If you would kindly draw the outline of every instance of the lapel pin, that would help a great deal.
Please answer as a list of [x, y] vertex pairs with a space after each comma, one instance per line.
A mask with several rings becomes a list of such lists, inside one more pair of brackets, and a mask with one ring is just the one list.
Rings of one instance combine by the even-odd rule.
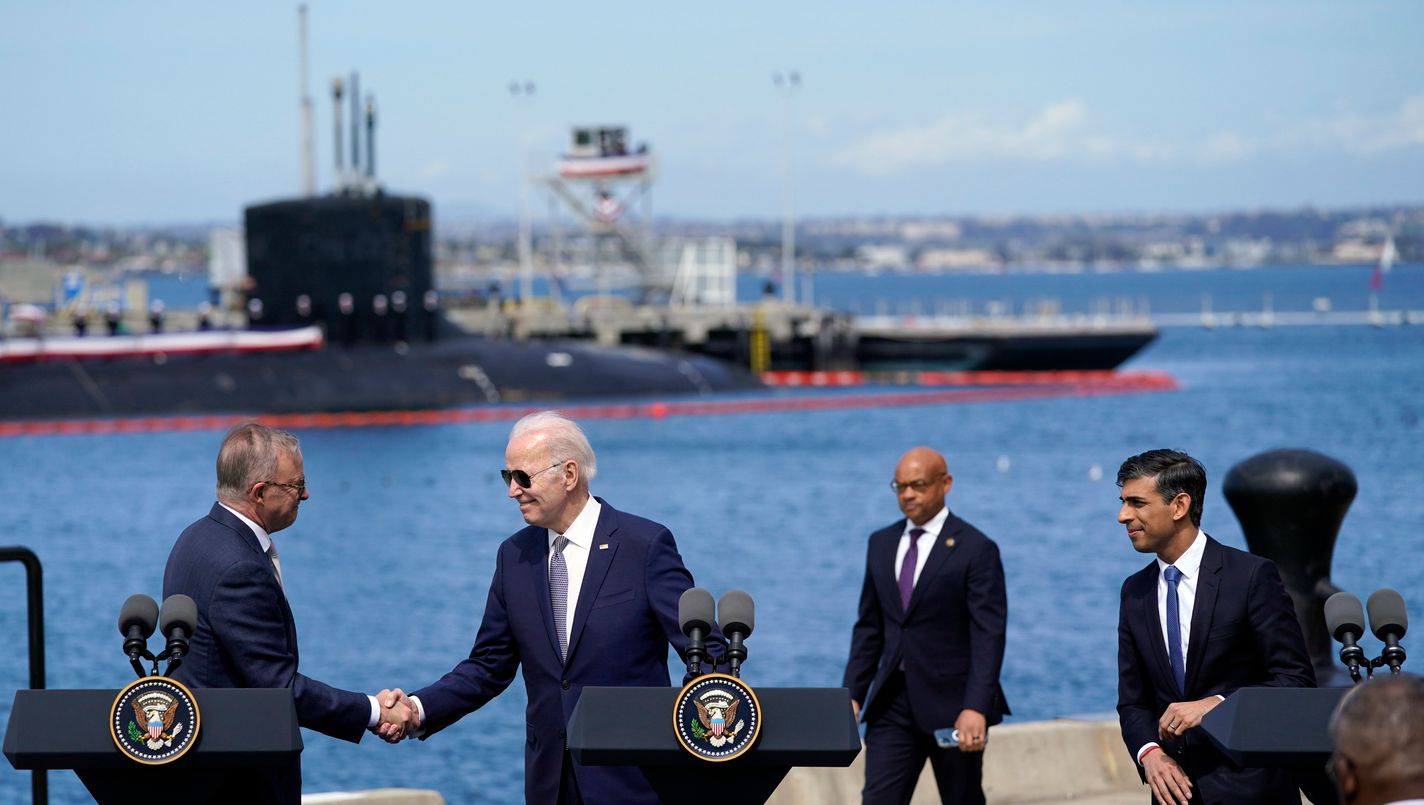
[[955, 539], [952, 537], [948, 537], [945, 541], [945, 546], [949, 548], [954, 547], [955, 543]]
[[606, 550], [609, 548], [609, 544], [605, 543], [601, 543], [599, 546], [600, 551], [601, 550]]

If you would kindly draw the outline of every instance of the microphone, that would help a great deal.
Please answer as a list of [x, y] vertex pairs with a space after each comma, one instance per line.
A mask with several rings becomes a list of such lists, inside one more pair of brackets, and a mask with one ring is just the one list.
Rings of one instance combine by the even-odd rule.
[[146, 676], [139, 659], [152, 659], [153, 655], [147, 650], [147, 640], [153, 633], [159, 617], [158, 607], [153, 598], [142, 594], [130, 595], [122, 605], [118, 620], [118, 630], [125, 638], [123, 649], [140, 677]]
[[1343, 591], [1335, 593], [1328, 598], [1324, 606], [1324, 615], [1327, 627], [1334, 638], [1343, 645], [1339, 653], [1340, 660], [1348, 667], [1352, 679], [1357, 683], [1361, 680], [1359, 668], [1363, 664], [1369, 671], [1369, 663], [1362, 649], [1357, 645], [1357, 641], [1365, 632], [1365, 613], [1358, 597], [1348, 592]]
[[181, 662], [188, 650], [189, 640], [196, 629], [197, 617], [197, 606], [191, 597], [181, 594], [177, 594], [165, 599], [160, 616], [161, 632], [167, 639], [166, 649], [155, 659], [161, 660], [166, 659], [170, 662], [164, 674], [169, 675]]
[[731, 676], [740, 677], [740, 665], [747, 657], [747, 651], [743, 642], [753, 631], [754, 623], [754, 603], [749, 594], [740, 590], [731, 590], [723, 595], [718, 604], [719, 621], [722, 632], [728, 641], [727, 654]]
[[1406, 657], [1403, 647], [1399, 645], [1399, 639], [1403, 637], [1407, 630], [1407, 613], [1404, 601], [1400, 593], [1390, 588], [1380, 588], [1369, 597], [1367, 604], [1373, 634], [1384, 643], [1385, 647], [1376, 665], [1386, 664], [1390, 666], [1392, 674], [1398, 675]]
[[681, 632], [688, 638], [686, 650], [688, 673], [694, 677], [701, 675], [701, 663], [708, 658], [705, 643], [705, 638], [711, 630], [714, 619], [714, 603], [711, 593], [705, 589], [694, 587], [688, 589], [681, 595], [678, 605], [678, 615]]

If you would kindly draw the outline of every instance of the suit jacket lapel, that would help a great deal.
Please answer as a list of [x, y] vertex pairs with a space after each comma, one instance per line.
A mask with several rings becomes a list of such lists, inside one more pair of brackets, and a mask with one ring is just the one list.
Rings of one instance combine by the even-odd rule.
[[265, 563], [277, 584], [280, 604], [286, 619], [286, 625], [291, 649], [295, 658], [297, 651], [297, 644], [294, 616], [270, 558], [262, 549], [257, 536], [248, 525], [219, 503], [214, 503], [209, 517], [233, 532], [236, 537], [254, 553], [259, 560]]
[[1220, 573], [1223, 563], [1223, 554], [1218, 543], [1208, 536], [1204, 550], [1196, 587], [1188, 644], [1185, 677], [1188, 690], [1193, 689], [1192, 682], [1201, 666], [1204, 648], [1210, 629], [1219, 590]]
[[256, 535], [249, 526], [219, 503], [215, 503], [210, 513], [209, 517], [232, 531], [250, 550], [266, 560], [266, 556]]
[[[907, 617], [919, 604], [927, 594], [922, 591], [929, 587], [925, 582], [937, 574], [955, 548], [947, 542], [952, 538], [957, 543], [962, 522], [950, 512], [940, 533], [932, 544], [928, 556], [912, 591], [909, 603], [905, 613]], [[898, 578], [896, 582], [898, 591]]]
[[875, 552], [872, 564], [873, 573], [877, 581], [877, 589], [881, 591], [886, 601], [883, 605], [886, 612], [904, 616], [904, 609], [901, 604], [895, 568], [895, 557], [900, 537], [899, 533], [884, 534], [881, 540], [872, 547]]
[[559, 645], [553, 621], [552, 606], [548, 572], [550, 549], [548, 542], [548, 528], [534, 527], [528, 537], [533, 543], [529, 555], [539, 557], [538, 561], [532, 564], [530, 569], [532, 577], [532, 588], [535, 589], [542, 620], [545, 626], [550, 648], [553, 658], [557, 660], [559, 656]]
[[588, 619], [592, 604], [597, 598], [619, 546], [615, 536], [617, 529], [616, 519], [617, 511], [600, 499], [600, 514], [589, 549], [589, 553], [569, 638], [568, 657], [572, 658], [579, 638]]
[[1160, 582], [1160, 570], [1154, 560], [1145, 573], [1145, 582], [1141, 585], [1142, 603], [1141, 610], [1147, 625], [1147, 633], [1155, 638], [1149, 640], [1150, 663], [1158, 679], [1158, 683], [1163, 690], [1176, 691], [1176, 685], [1166, 647], [1166, 638], [1162, 626], [1163, 621], [1158, 602], [1158, 586]]

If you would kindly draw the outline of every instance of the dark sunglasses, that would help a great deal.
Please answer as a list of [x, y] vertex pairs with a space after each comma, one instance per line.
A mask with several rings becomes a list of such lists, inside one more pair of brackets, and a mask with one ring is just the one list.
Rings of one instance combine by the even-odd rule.
[[507, 487], [512, 481], [518, 484], [522, 488], [527, 489], [531, 487], [533, 478], [549, 470], [560, 466], [566, 462], [559, 461], [541, 470], [539, 470], [531, 474], [523, 470], [516, 470], [500, 469], [500, 476]]

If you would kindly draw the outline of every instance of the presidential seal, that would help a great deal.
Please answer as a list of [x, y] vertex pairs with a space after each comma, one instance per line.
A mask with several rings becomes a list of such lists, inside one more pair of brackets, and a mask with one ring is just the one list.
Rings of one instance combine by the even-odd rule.
[[175, 761], [191, 748], [199, 732], [200, 716], [198, 706], [191, 692], [181, 683], [165, 677], [149, 676], [137, 680], [120, 691], [111, 708], [109, 719], [110, 733], [122, 754], [137, 762], [148, 765], [160, 765]]
[[714, 762], [726, 761], [740, 756], [752, 746], [758, 736], [761, 724], [760, 706], [753, 690], [740, 679], [724, 674], [709, 674], [693, 680], [681, 690], [674, 703], [673, 714], [674, 731], [680, 743], [688, 752], [701, 759]]

